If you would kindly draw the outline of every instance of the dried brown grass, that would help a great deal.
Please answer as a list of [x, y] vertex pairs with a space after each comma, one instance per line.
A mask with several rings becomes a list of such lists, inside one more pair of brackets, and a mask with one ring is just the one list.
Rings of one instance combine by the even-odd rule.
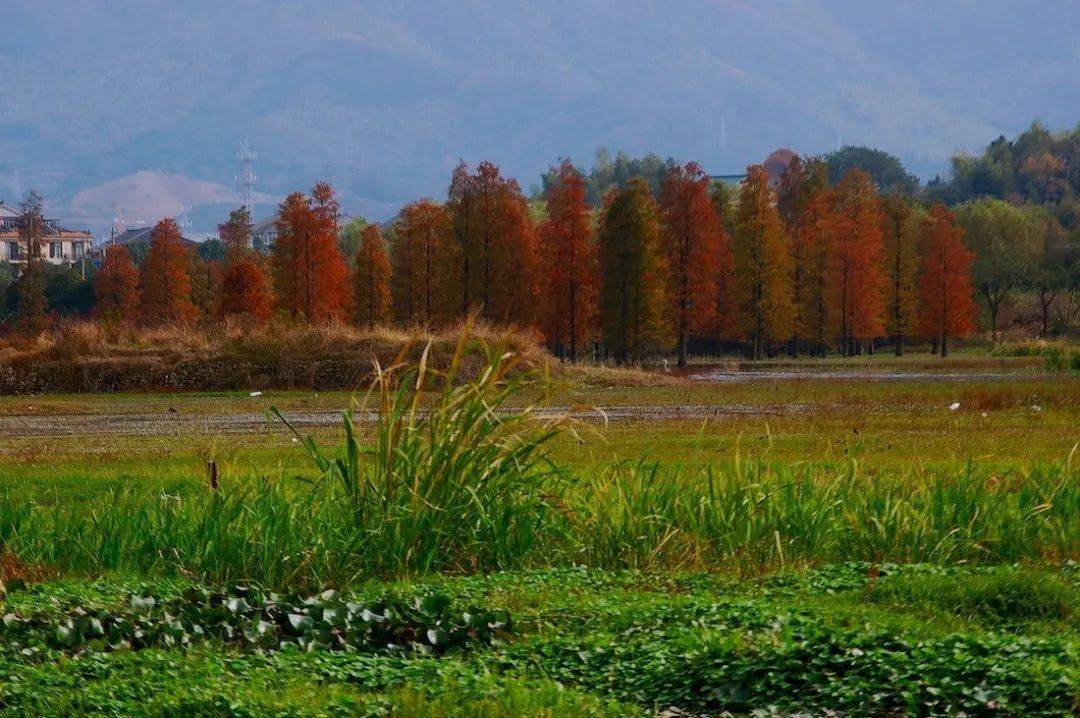
[[210, 327], [145, 329], [88, 322], [67, 323], [33, 341], [12, 339], [0, 344], [0, 394], [91, 391], [289, 389], [353, 389], [371, 380], [375, 361], [385, 366], [401, 356], [415, 360], [429, 343], [433, 367], [449, 359], [462, 333], [466, 332], [467, 364], [479, 363], [487, 349], [496, 348], [516, 353], [527, 366], [540, 367], [550, 360], [534, 334], [525, 331], [470, 322], [438, 330], [385, 328], [363, 329], [339, 324], [307, 325], [276, 323], [259, 328], [239, 322], [225, 321]]

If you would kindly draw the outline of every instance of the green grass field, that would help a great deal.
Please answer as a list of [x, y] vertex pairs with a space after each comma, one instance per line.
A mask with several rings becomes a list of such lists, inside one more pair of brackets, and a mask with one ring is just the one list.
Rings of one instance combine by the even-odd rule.
[[[961, 354], [948, 361], [878, 355], [850, 362], [774, 362], [771, 370], [916, 372], [909, 378], [791, 378], [714, 382], [600, 369], [572, 370], [539, 385], [495, 378], [450, 396], [435, 392], [419, 402], [430, 414], [411, 414], [413, 394], [387, 387], [380, 423], [360, 422], [350, 442], [340, 421], [297, 430], [325, 448], [314, 459], [269, 407], [295, 418], [348, 407], [348, 393], [0, 396], [0, 575], [6, 581], [0, 647], [0, 715], [306, 716], [865, 715], [1073, 716], [1080, 706], [1080, 380], [1025, 360]], [[517, 409], [534, 405], [569, 410], [574, 418], [549, 436], [547, 413], [531, 420]], [[436, 613], [409, 609], [416, 597], [438, 597]], [[206, 465], [217, 464], [220, 488], [210, 491]], [[486, 614], [510, 617], [505, 629], [480, 621]], [[311, 599], [330, 586], [345, 592], [341, 598]]]

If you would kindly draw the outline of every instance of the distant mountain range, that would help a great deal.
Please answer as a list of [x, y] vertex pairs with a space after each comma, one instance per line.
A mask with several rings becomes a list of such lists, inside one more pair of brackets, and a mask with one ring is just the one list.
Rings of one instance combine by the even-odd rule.
[[781, 145], [814, 154], [845, 144], [869, 144], [896, 154], [925, 179], [942, 169], [956, 150], [977, 150], [999, 134], [1015, 134], [1037, 117], [1051, 128], [1070, 126], [1080, 118], [1080, 5], [1070, 0], [964, 0], [891, 3], [806, 0], [800, 2], [587, 0], [418, 2], [139, 0], [8, 0], [3, 9], [4, 42], [0, 42], [0, 196], [11, 201], [31, 187], [42, 189], [54, 210], [100, 225], [119, 209], [152, 215], [180, 204], [191, 212], [235, 200], [236, 151], [245, 140], [257, 151], [258, 188], [267, 202], [326, 178], [339, 187], [346, 208], [381, 220], [415, 196], [442, 196], [457, 160], [493, 159], [527, 188], [562, 155], [588, 166], [598, 146], [698, 161], [715, 173], [737, 172]]

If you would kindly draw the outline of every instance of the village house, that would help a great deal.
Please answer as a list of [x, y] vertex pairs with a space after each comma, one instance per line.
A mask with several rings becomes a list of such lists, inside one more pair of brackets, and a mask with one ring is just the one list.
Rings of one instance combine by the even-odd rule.
[[[88, 256], [91, 249], [92, 236], [88, 231], [67, 229], [61, 226], [59, 220], [45, 219], [45, 232], [41, 240], [40, 256], [50, 264], [59, 266], [77, 263]], [[26, 262], [26, 247], [18, 229], [23, 215], [18, 209], [7, 205], [0, 199], [0, 261], [10, 263], [17, 268]]]

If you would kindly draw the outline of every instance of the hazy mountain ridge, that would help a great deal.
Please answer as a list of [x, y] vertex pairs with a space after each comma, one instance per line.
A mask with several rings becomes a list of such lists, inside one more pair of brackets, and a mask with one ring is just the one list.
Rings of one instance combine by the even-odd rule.
[[299, 6], [249, 2], [91, 2], [18, 0], [5, 16], [18, 38], [0, 46], [5, 102], [0, 105], [0, 197], [36, 186], [65, 203], [77, 192], [149, 168], [231, 186], [238, 167], [232, 155], [245, 138], [258, 150], [259, 189], [275, 196], [325, 177], [340, 187], [346, 207], [378, 213], [416, 196], [442, 194], [457, 160], [493, 159], [527, 186], [562, 154], [587, 164], [598, 145], [697, 160], [715, 172], [737, 171], [781, 145], [809, 153], [831, 150], [840, 142], [872, 144], [897, 154], [924, 178], [943, 168], [951, 151], [978, 148], [1000, 133], [1013, 134], [1037, 116], [1051, 127], [1070, 125], [1080, 116], [1080, 7], [1050, 0], [1020, 8], [1005, 2], [870, 6], [830, 0], [775, 4], [723, 0], [707, 4], [557, 0], [542, 6], [521, 2], [435, 4], [319, 2]]

